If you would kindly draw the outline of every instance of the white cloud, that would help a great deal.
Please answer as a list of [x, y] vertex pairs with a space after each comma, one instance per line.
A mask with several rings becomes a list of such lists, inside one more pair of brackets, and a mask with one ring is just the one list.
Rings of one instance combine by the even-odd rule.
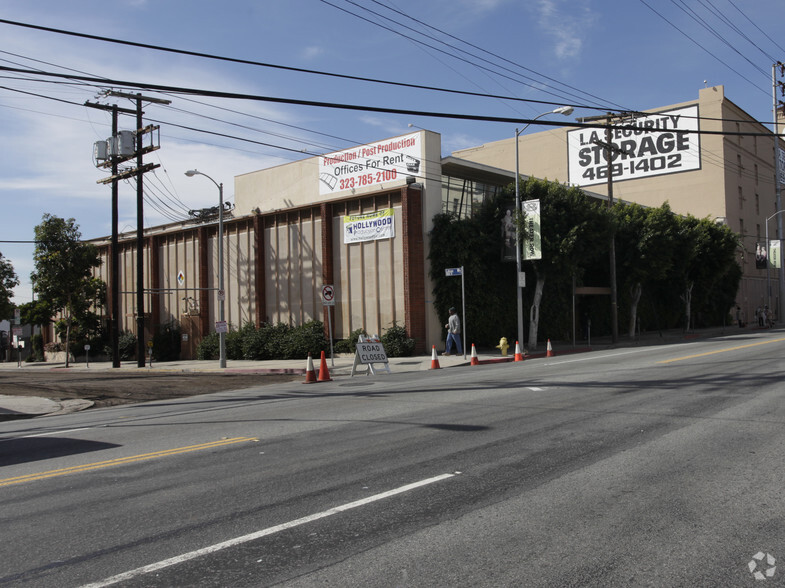
[[324, 54], [324, 50], [323, 47], [315, 46], [310, 46], [304, 48], [301, 53], [301, 57], [305, 60], [312, 60]]
[[583, 41], [595, 19], [587, 0], [570, 1], [564, 0], [539, 0], [537, 5], [538, 23], [545, 34], [552, 38], [554, 54], [560, 60], [570, 59], [580, 54], [583, 45]]

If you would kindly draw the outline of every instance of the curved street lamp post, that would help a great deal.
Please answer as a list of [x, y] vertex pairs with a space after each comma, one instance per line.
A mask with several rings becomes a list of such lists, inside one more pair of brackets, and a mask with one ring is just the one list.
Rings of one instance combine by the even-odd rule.
[[[536, 120], [544, 116], [551, 114], [561, 114], [568, 117], [575, 110], [570, 106], [563, 106], [538, 115], [521, 129], [515, 131], [515, 197], [516, 215], [519, 216], [521, 211], [521, 203], [519, 187], [519, 136]], [[521, 244], [518, 238], [518, 231], [516, 231], [516, 281], [517, 303], [518, 333], [518, 341], [523, 346], [523, 309], [522, 288], [519, 282], [519, 277], [521, 273]]]
[[206, 174], [195, 169], [184, 172], [186, 176], [191, 177], [197, 175], [201, 175], [207, 178], [215, 184], [219, 191], [219, 212], [218, 235], [218, 290], [219, 312], [219, 321], [222, 325], [219, 334], [219, 368], [226, 368], [226, 333], [224, 328], [225, 316], [224, 264], [223, 245], [223, 212], [224, 208], [223, 195], [223, 184], [216, 182], [213, 178]]

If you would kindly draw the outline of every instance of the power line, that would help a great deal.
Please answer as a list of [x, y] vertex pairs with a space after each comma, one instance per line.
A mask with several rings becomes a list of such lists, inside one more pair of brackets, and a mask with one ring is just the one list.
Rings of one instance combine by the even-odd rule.
[[[554, 121], [469, 114], [414, 110], [309, 100], [198, 89], [103, 78], [94, 78], [87, 76], [77, 76], [46, 72], [37, 75], [83, 80], [111, 86], [118, 86], [155, 91], [160, 91], [224, 98], [335, 109], [438, 118], [514, 124], [536, 123], [543, 126], [551, 126], [583, 128], [604, 128], [604, 124]], [[765, 135], [765, 133], [750, 133], [719, 131], [688, 131], [695, 134], [734, 135]], [[0, 66], [0, 71], [13, 71], [19, 73], [18, 69]], [[686, 131], [672, 130], [671, 132], [681, 133]], [[622, 114], [628, 114], [625, 110]]]
[[768, 91], [763, 89], [762, 88], [722, 60], [715, 54], [696, 41], [690, 36], [654, 8], [645, 0], [640, 0], [640, 2], [679, 32], [702, 50], [712, 56], [716, 60], [735, 73], [756, 89], [768, 95]]
[[[566, 105], [553, 102], [494, 95], [401, 82], [313, 70], [238, 58], [234, 58], [204, 53], [130, 41], [70, 31], [4, 19], [0, 19], [0, 23], [65, 35], [111, 43], [209, 59], [276, 69], [286, 71], [373, 83], [409, 88], [486, 98], [492, 98], [557, 106]], [[595, 109], [598, 107], [587, 105], [572, 105], [577, 108]]]
[[[522, 70], [527, 71], [543, 79], [554, 82], [569, 89], [594, 98], [603, 103], [612, 104], [612, 102], [586, 92], [510, 60], [500, 55], [486, 50], [481, 47], [459, 38], [447, 32], [392, 7], [386, 5], [376, 0], [370, 0], [376, 4], [388, 10], [413, 21], [429, 29], [434, 30], [447, 37], [471, 47]], [[397, 21], [393, 22], [425, 37], [479, 59], [494, 66], [496, 63], [465, 51], [449, 43], [442, 41], [431, 35], [426, 35], [417, 31], [412, 28]], [[549, 87], [556, 91], [563, 92], [563, 91], [542, 81], [523, 76], [525, 79], [529, 79], [538, 84]], [[345, 1], [363, 10], [384, 18], [379, 14], [350, 0]], [[360, 16], [336, 6], [325, 0], [319, 0], [324, 3], [362, 19], [367, 20]], [[401, 32], [368, 20], [375, 25], [401, 36]], [[476, 64], [460, 59], [465, 62], [479, 68]], [[541, 88], [525, 84], [534, 89], [540, 90]], [[576, 99], [578, 97], [574, 94], [566, 93]], [[621, 106], [616, 105], [620, 110], [625, 108]], [[455, 55], [447, 53], [451, 57], [455, 57]], [[412, 39], [416, 43], [420, 42]], [[511, 72], [512, 70], [504, 68]], [[597, 107], [606, 108], [601, 106]]]

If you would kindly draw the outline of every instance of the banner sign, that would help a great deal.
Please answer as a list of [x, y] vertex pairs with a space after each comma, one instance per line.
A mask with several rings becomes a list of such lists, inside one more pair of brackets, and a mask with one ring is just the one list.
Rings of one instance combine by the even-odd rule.
[[771, 241], [769, 245], [769, 263], [771, 267], [776, 268], [781, 268], [781, 241], [777, 240], [775, 241]]
[[[682, 131], [699, 131], [698, 106], [694, 106], [642, 116], [611, 125], [611, 143], [614, 149], [611, 155], [611, 170], [614, 181], [626, 180], [700, 169], [700, 134]], [[574, 185], [587, 186], [608, 182], [608, 172], [605, 143], [607, 138], [605, 128], [568, 130], [568, 182]]]
[[394, 238], [395, 234], [394, 209], [390, 208], [375, 212], [358, 215], [346, 215], [344, 218], [344, 244], [368, 241]]
[[778, 170], [779, 184], [781, 185], [785, 185], [785, 150], [781, 149], [778, 149], [778, 154], [779, 158], [777, 172]]
[[525, 220], [524, 220], [526, 229], [522, 255], [522, 260], [535, 260], [542, 259], [541, 232], [540, 205], [540, 200], [529, 200], [522, 203]]
[[319, 181], [320, 195], [327, 195], [347, 190], [366, 189], [374, 186], [405, 183], [407, 176], [420, 174], [422, 158], [422, 138], [420, 132], [408, 135], [384, 140], [325, 155], [319, 157]]

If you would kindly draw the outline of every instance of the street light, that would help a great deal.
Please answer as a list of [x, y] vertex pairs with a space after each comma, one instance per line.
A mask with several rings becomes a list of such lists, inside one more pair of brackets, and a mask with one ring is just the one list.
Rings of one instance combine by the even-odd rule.
[[[568, 117], [575, 110], [570, 106], [563, 106], [538, 115], [528, 123], [520, 130], [516, 129], [515, 134], [515, 187], [516, 215], [520, 216], [521, 210], [521, 203], [519, 189], [519, 136], [524, 131], [536, 120], [544, 116], [551, 114], [561, 114]], [[516, 232], [516, 280], [517, 302], [518, 332], [518, 341], [523, 345], [523, 308], [522, 289], [519, 281], [519, 277], [521, 273], [521, 245], [517, 237], [517, 230]]]
[[223, 197], [223, 185], [216, 182], [213, 178], [206, 174], [195, 169], [184, 172], [186, 176], [191, 177], [197, 175], [201, 175], [207, 178], [215, 184], [219, 191], [219, 214], [218, 237], [218, 275], [219, 279], [218, 290], [219, 312], [219, 321], [221, 324], [221, 329], [219, 332], [219, 368], [226, 368], [226, 348], [224, 324], [225, 320], [225, 312], [224, 267], [223, 244], [223, 212], [224, 208]]

